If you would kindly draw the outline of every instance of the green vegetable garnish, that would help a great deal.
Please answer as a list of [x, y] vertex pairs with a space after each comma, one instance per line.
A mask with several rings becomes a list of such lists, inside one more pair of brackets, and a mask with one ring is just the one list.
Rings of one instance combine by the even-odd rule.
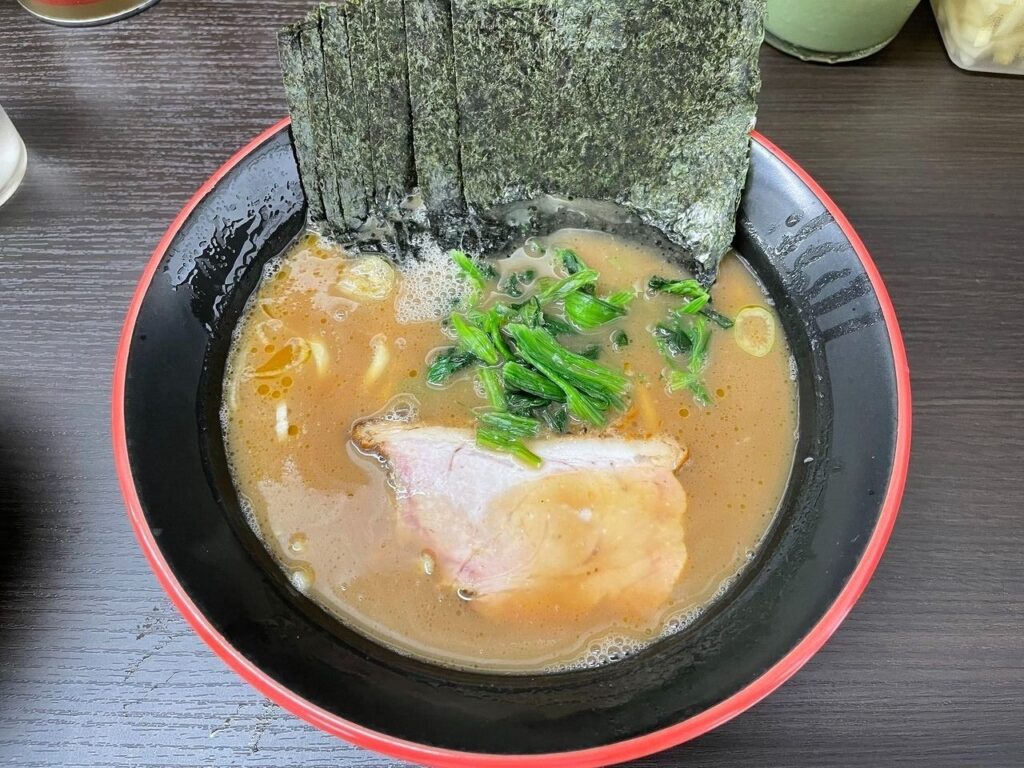
[[[669, 366], [667, 378], [669, 392], [673, 392], [685, 389], [691, 392], [698, 403], [705, 406], [710, 404], [712, 400], [700, 378], [707, 359], [707, 345], [710, 338], [710, 330], [704, 317], [676, 311], [671, 322], [657, 325], [653, 331], [656, 343]], [[681, 371], [677, 366], [677, 358], [688, 354], [687, 368]], [[690, 326], [689, 330], [683, 327], [683, 322], [689, 322]]]
[[514, 272], [509, 274], [499, 288], [506, 294], [515, 298], [519, 298], [523, 295], [525, 286], [532, 282], [536, 277], [535, 271], [531, 269], [520, 272]]
[[631, 343], [628, 335], [624, 330], [620, 329], [613, 333], [611, 341], [614, 349], [619, 350], [626, 347]]
[[555, 251], [555, 260], [559, 262], [568, 275], [573, 275], [582, 270], [586, 269], [586, 267], [574, 251], [568, 248], [557, 248]]
[[517, 321], [532, 327], [536, 327], [541, 321], [542, 316], [540, 303], [535, 296], [518, 308], [518, 318], [515, 314], [507, 318], [511, 321]]
[[514, 361], [510, 361], [504, 365], [502, 371], [506, 388], [518, 390], [549, 400], [564, 401], [565, 397], [561, 389], [545, 377]]
[[428, 369], [427, 379], [430, 384], [440, 386], [454, 374], [472, 364], [476, 359], [475, 355], [457, 347], [449, 347], [439, 353], [431, 363]]
[[541, 458], [527, 448], [520, 440], [508, 437], [506, 433], [498, 429], [482, 426], [477, 428], [476, 437], [476, 445], [491, 450], [508, 453], [526, 465], [536, 468], [542, 464]]
[[710, 296], [706, 293], [692, 299], [685, 305], [678, 310], [679, 313], [692, 315], [698, 313], [708, 303]]
[[540, 326], [547, 330], [553, 335], [574, 335], [578, 333], [577, 329], [572, 325], [557, 317], [549, 314], [543, 314], [540, 319]]
[[589, 269], [582, 269], [569, 276], [552, 282], [547, 282], [535, 296], [542, 305], [565, 298], [570, 294], [580, 290], [585, 287], [596, 283], [599, 275], [596, 271]]
[[567, 295], [564, 304], [566, 317], [579, 328], [585, 330], [592, 329], [623, 316], [627, 313], [624, 307], [593, 295], [576, 291]]
[[451, 326], [463, 347], [485, 363], [489, 365], [495, 365], [499, 358], [499, 353], [487, 333], [469, 322], [463, 315], [454, 314], [450, 316]]
[[452, 250], [449, 255], [458, 267], [463, 276], [471, 282], [478, 293], [482, 293], [486, 288], [486, 277], [478, 264], [462, 251], [458, 250]]
[[700, 405], [707, 406], [712, 402], [709, 394], [700, 379], [699, 376], [689, 371], [681, 371], [671, 370], [668, 375], [668, 389], [673, 392], [683, 389], [689, 390]]
[[731, 329], [734, 325], [734, 321], [726, 315], [718, 312], [709, 306], [705, 306], [700, 309], [700, 313], [723, 329]]
[[688, 368], [692, 373], [696, 374], [700, 372], [706, 360], [706, 351], [708, 342], [710, 338], [710, 331], [704, 318], [700, 317], [695, 319], [690, 335], [692, 342], [692, 347], [690, 351], [690, 360]]
[[478, 420], [482, 425], [499, 431], [506, 437], [510, 439], [517, 439], [537, 436], [541, 425], [538, 420], [500, 411], [491, 411], [478, 414]]
[[579, 352], [580, 355], [591, 360], [597, 360], [600, 356], [601, 349], [599, 344], [593, 344], [587, 347], [586, 347]]
[[501, 379], [496, 368], [485, 367], [478, 370], [478, 377], [488, 401], [493, 408], [503, 410], [507, 408], [504, 389]]
[[652, 276], [648, 282], [648, 286], [652, 291], [665, 293], [692, 298], [707, 294], [707, 292], [697, 279], [670, 280], [659, 276]]
[[546, 425], [553, 431], [564, 434], [568, 431], [568, 420], [569, 416], [568, 411], [565, 405], [553, 405], [539, 412]]
[[629, 387], [629, 380], [625, 375], [570, 351], [563, 346], [547, 331], [514, 323], [505, 328], [515, 342], [518, 355], [526, 360], [560, 386], [552, 372], [568, 384], [584, 393], [615, 407], [622, 407], [623, 399]]
[[481, 324], [483, 329], [488, 335], [495, 347], [504, 358], [509, 358], [512, 356], [510, 351], [507, 346], [501, 331], [503, 324], [503, 319], [496, 308], [492, 308], [481, 316]]
[[680, 356], [689, 353], [693, 346], [693, 342], [690, 336], [678, 320], [670, 324], [660, 323], [653, 328], [653, 334], [664, 348], [663, 355], [666, 351], [670, 356]]
[[[506, 392], [506, 404], [508, 412], [518, 415], [525, 416], [531, 416], [535, 410], [541, 409], [548, 405], [551, 401], [544, 398], [537, 397], [518, 391]], [[559, 396], [562, 396], [560, 389]]]
[[634, 291], [630, 289], [626, 289], [612, 294], [604, 299], [605, 301], [619, 307], [624, 308], [628, 306], [632, 302], [636, 295]]

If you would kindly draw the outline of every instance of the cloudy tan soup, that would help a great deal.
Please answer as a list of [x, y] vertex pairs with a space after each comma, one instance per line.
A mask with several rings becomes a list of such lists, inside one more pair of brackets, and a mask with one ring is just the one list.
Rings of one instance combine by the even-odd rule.
[[507, 259], [480, 262], [439, 251], [398, 272], [377, 256], [353, 256], [309, 234], [267, 269], [235, 336], [225, 382], [224, 428], [232, 475], [257, 531], [297, 587], [347, 624], [397, 650], [445, 665], [513, 672], [563, 669], [611, 661], [689, 623], [746, 564], [770, 525], [786, 486], [795, 446], [795, 387], [791, 358], [774, 311], [739, 255], [727, 254], [710, 296], [656, 252], [602, 233], [565, 230], [529, 243]]

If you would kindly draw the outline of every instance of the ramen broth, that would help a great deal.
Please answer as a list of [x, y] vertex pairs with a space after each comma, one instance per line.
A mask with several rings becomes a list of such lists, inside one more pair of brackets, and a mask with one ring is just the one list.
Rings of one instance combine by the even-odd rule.
[[[361, 262], [309, 235], [267, 268], [233, 339], [224, 386], [223, 427], [234, 482], [254, 528], [298, 589], [353, 628], [399, 651], [445, 665], [496, 671], [530, 672], [588, 666], [613, 660], [685, 625], [722, 592], [752, 556], [773, 520], [786, 486], [795, 449], [796, 409], [794, 366], [773, 309], [745, 262], [735, 252], [725, 256], [712, 295], [714, 309], [730, 318], [753, 305], [775, 325], [774, 343], [754, 355], [737, 343], [735, 329], [713, 328], [703, 381], [712, 403], [701, 406], [686, 389], [669, 393], [662, 378], [666, 364], [650, 331], [680, 299], [645, 290], [652, 274], [678, 280], [690, 276], [655, 251], [602, 233], [565, 229], [540, 242], [572, 248], [587, 266], [599, 272], [599, 293], [635, 286], [638, 295], [624, 318], [563, 342], [578, 351], [600, 343], [599, 362], [629, 374], [633, 389], [628, 407], [608, 423], [607, 432], [623, 438], [669, 437], [685, 448], [687, 459], [675, 473], [685, 492], [685, 563], [668, 598], [638, 617], [610, 601], [579, 611], [505, 613], [483, 610], [442, 575], [434, 554], [396, 513], [394, 493], [380, 459], [353, 445], [352, 427], [376, 416], [419, 424], [470, 428], [483, 401], [472, 375], [462, 371], [440, 390], [427, 383], [424, 373], [439, 348], [452, 345], [440, 322], [460, 285], [446, 254], [439, 253], [393, 276], [352, 268]], [[503, 275], [529, 264], [544, 274], [546, 261], [520, 250], [498, 266]], [[622, 329], [629, 339], [625, 347], [610, 343], [611, 333]], [[368, 296], [362, 278], [373, 278]]]

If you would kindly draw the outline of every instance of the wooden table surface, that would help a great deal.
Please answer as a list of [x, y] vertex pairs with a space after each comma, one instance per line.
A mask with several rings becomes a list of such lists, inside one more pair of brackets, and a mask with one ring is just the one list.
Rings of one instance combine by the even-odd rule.
[[[0, 101], [19, 128], [31, 153], [25, 185], [0, 212], [0, 762], [12, 766], [383, 766], [395, 763], [322, 734], [269, 703], [214, 657], [170, 606], [134, 541], [114, 478], [109, 425], [110, 372], [122, 317], [142, 267], [166, 226], [197, 186], [237, 148], [286, 112], [275, 56], [274, 30], [310, 3], [261, 0], [166, 0], [142, 15], [115, 25], [75, 32], [38, 23], [9, 0], [0, 6]], [[890, 288], [905, 334], [913, 377], [914, 443], [909, 486], [890, 547], [870, 587], [839, 632], [791, 681], [754, 709], [693, 743], [637, 762], [636, 766], [1012, 766], [1024, 762], [1024, 299], [1020, 261], [1024, 239], [1024, 79], [967, 75], [948, 63], [928, 8], [922, 6], [893, 45], [868, 61], [834, 68], [804, 64], [765, 48], [759, 127], [818, 179], [857, 226]]]

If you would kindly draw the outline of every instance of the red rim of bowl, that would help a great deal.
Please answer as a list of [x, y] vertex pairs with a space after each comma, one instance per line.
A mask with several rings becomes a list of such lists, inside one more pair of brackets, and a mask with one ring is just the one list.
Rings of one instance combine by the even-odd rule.
[[256, 137], [236, 153], [205, 182], [181, 210], [156, 247], [138, 283], [123, 326], [116, 357], [112, 399], [113, 446], [119, 484], [137, 540], [164, 590], [195, 632], [237, 673], [268, 698], [316, 727], [352, 743], [397, 758], [441, 768], [460, 766], [545, 766], [549, 768], [584, 768], [614, 764], [638, 758], [684, 743], [727, 722], [769, 695], [803, 666], [820, 649], [845, 618], [866, 587], [881, 558], [894, 525], [906, 481], [909, 460], [911, 429], [910, 375], [905, 350], [894, 308], [875, 264], [848, 220], [819, 185], [784, 152], [755, 130], [751, 137], [791, 169], [832, 215], [858, 255], [878, 297], [891, 344], [897, 385], [897, 436], [892, 469], [879, 520], [852, 575], [824, 616], [793, 649], [749, 685], [712, 707], [673, 726], [613, 744], [567, 752], [521, 755], [470, 753], [424, 745], [382, 734], [341, 718], [293, 693], [239, 653], [206, 619], [180, 585], [163, 556], [146, 521], [129, 464], [124, 417], [125, 376], [133, 330], [144, 296], [168, 246], [194, 208], [238, 163], [270, 137], [290, 124], [289, 118], [284, 118]]

